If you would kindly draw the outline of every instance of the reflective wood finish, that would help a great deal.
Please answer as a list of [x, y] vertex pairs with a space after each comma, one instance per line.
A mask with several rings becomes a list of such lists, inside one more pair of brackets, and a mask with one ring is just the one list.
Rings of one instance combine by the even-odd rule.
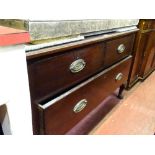
[[[120, 60], [121, 60], [132, 53], [133, 47], [133, 45], [135, 34], [130, 35], [122, 36], [124, 37], [119, 37], [117, 38], [106, 42], [106, 48], [105, 46], [106, 50], [105, 61], [105, 66], [107, 67], [119, 61]], [[122, 44], [124, 46], [124, 50], [121, 52], [119, 52], [119, 48]]]
[[[50, 56], [34, 61], [29, 61], [28, 63], [29, 77], [32, 78], [33, 84], [34, 85], [33, 89], [36, 89], [31, 93], [33, 97], [34, 98], [38, 100], [43, 100], [46, 98], [51, 97], [63, 91], [69, 87], [73, 86], [78, 83], [92, 75], [100, 71], [104, 66], [104, 44], [92, 44], [94, 45], [87, 46], [77, 49], [70, 50], [63, 53], [58, 54], [54, 56]], [[81, 71], [74, 73], [70, 70], [70, 66], [74, 61], [81, 59], [85, 61], [85, 66]]]
[[[103, 39], [101, 36], [94, 37], [86, 40], [50, 48], [38, 50], [42, 53], [37, 54], [37, 51], [27, 54], [27, 58], [29, 78], [32, 107], [33, 123], [34, 134], [64, 134], [70, 130], [74, 126], [99, 104], [111, 93], [118, 87], [126, 83], [130, 67], [131, 57], [127, 57], [132, 53], [132, 50], [136, 29], [131, 32], [123, 33], [122, 36], [120, 32], [119, 35], [113, 34], [109, 37]], [[71, 72], [70, 67], [74, 62], [79, 59], [85, 60], [85, 67], [80, 71], [76, 73]], [[81, 111], [75, 114], [73, 110], [76, 104], [82, 100], [86, 99], [88, 103]], [[71, 93], [70, 91], [82, 85], [87, 81], [104, 71], [106, 71], [106, 73], [99, 77], [95, 79], [87, 85], [81, 87], [77, 90]], [[54, 101], [65, 93], [70, 94], [66, 97], [62, 97], [58, 102], [47, 108], [41, 108], [41, 104], [44, 107], [50, 100]], [[125, 44], [125, 51], [119, 53], [117, 49], [121, 44]], [[119, 73], [123, 73], [122, 78], [115, 78]], [[121, 89], [119, 96], [121, 95], [123, 89]], [[80, 105], [82, 107], [86, 105]], [[112, 69], [110, 67], [113, 65]], [[122, 60], [122, 63], [119, 62]], [[77, 68], [81, 65], [77, 66]]]
[[[131, 57], [128, 57], [125, 61], [119, 64], [115, 65], [104, 73], [98, 77], [87, 84], [72, 92], [72, 88], [70, 94], [57, 101], [53, 102], [46, 103], [43, 105], [39, 106], [40, 112], [40, 133], [43, 134], [64, 134], [75, 125], [91, 111], [105, 99], [109, 94], [110, 93], [121, 85], [121, 84], [126, 83], [128, 77], [128, 73], [130, 66], [131, 61]], [[84, 109], [77, 113], [75, 113], [73, 109], [77, 103], [84, 99], [87, 101], [87, 105], [84, 108]], [[115, 79], [118, 73], [122, 73], [123, 77], [119, 80]]]
[[139, 29], [141, 30], [137, 33], [136, 37], [136, 40], [134, 46], [133, 60], [132, 65], [130, 71], [130, 75], [128, 81], [128, 88], [135, 84], [139, 79], [144, 80], [155, 68], [155, 20], [140, 20], [139, 25]]

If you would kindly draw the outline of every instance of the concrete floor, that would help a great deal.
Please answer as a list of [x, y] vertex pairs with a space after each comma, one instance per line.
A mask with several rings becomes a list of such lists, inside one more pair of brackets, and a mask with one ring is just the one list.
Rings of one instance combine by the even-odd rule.
[[155, 131], [155, 72], [153, 72], [144, 82], [136, 84], [133, 88], [128, 91], [125, 91], [125, 96], [123, 100], [119, 101], [120, 102], [105, 118], [101, 120], [98, 124], [89, 134], [98, 135], [106, 134], [115, 135], [113, 134], [120, 135], [153, 135]]

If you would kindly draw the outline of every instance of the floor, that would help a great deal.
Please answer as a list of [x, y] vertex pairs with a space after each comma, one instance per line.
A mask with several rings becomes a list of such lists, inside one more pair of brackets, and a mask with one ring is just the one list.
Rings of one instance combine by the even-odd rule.
[[127, 135], [142, 135], [140, 134], [147, 135], [153, 135], [155, 131], [155, 72], [153, 72], [144, 82], [136, 84], [133, 88], [128, 91], [124, 91], [124, 96], [125, 96], [123, 100], [119, 100], [120, 103], [112, 109], [108, 115], [101, 120], [89, 134], [98, 135], [106, 134]]

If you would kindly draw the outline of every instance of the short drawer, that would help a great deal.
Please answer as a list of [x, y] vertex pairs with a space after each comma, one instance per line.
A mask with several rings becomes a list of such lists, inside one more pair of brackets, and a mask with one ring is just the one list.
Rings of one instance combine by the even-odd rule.
[[64, 52], [60, 54], [46, 58], [40, 59], [33, 62], [28, 62], [29, 80], [30, 81], [31, 97], [36, 100], [45, 100], [43, 99], [50, 97], [48, 96], [53, 96], [78, 83], [99, 71], [104, 67], [104, 44], [100, 43], [95, 44], [76, 49], [69, 51]]
[[73, 127], [98, 105], [112, 92], [119, 86], [127, 81], [129, 69], [131, 61], [131, 57], [128, 57], [122, 61], [106, 70], [101, 72], [83, 83], [77, 86], [65, 93], [44, 104], [42, 103], [38, 104], [38, 107], [40, 115], [40, 121], [39, 119], [40, 125], [40, 134], [64, 134], [68, 131]]
[[132, 34], [122, 37], [111, 40], [106, 42], [106, 48], [105, 61], [105, 65], [106, 67], [111, 65], [117, 62], [130, 55], [132, 51], [133, 47], [134, 40], [135, 36], [135, 34]]

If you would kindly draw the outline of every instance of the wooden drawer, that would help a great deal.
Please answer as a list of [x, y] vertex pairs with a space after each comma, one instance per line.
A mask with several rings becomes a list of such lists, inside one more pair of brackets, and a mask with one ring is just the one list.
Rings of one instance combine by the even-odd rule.
[[111, 65], [117, 62], [130, 55], [132, 51], [133, 47], [133, 45], [135, 34], [132, 34], [122, 37], [114, 39], [110, 41], [107, 41], [106, 44], [106, 48], [105, 61], [105, 65], [106, 67]]
[[91, 45], [65, 52], [57, 54], [57, 55], [46, 58], [44, 58], [30, 62], [28, 60], [28, 65], [29, 77], [31, 93], [31, 98], [33, 98], [33, 100], [43, 100], [49, 97], [53, 96], [78, 83], [99, 71], [104, 67], [104, 44], [100, 43], [96, 43]]
[[[101, 72], [83, 83], [73, 88], [67, 92], [50, 101], [46, 103], [42, 103], [38, 104], [38, 108], [40, 112], [40, 134], [64, 134], [68, 131], [74, 126], [99, 104], [114, 90], [122, 84], [126, 82], [127, 80], [130, 65], [131, 61], [131, 57], [132, 56], [128, 57], [122, 61], [106, 70]], [[117, 76], [118, 80], [115, 80]]]
[[[144, 19], [142, 20], [140, 20], [139, 27], [141, 31], [142, 29], [142, 32], [146, 33], [151, 30], [155, 29], [155, 20], [153, 19], [147, 19], [149, 20]], [[144, 30], [144, 31], [143, 32], [143, 30]]]

